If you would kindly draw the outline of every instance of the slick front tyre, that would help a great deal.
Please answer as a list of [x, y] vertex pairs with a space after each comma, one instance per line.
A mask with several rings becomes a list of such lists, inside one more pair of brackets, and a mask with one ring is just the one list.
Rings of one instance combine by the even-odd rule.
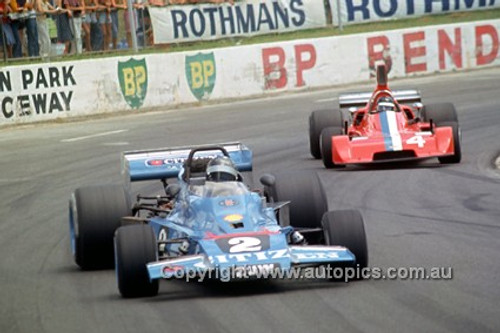
[[338, 110], [318, 110], [312, 112], [309, 118], [309, 132], [310, 152], [312, 156], [316, 159], [321, 158], [320, 139], [321, 132], [324, 128], [334, 126], [332, 127], [343, 128], [342, 113]]
[[453, 138], [454, 148], [454, 153], [452, 156], [448, 156], [440, 157], [438, 159], [440, 163], [445, 164], [450, 164], [459, 163], [461, 160], [461, 131], [459, 126], [457, 122], [444, 122], [440, 124], [440, 127], [442, 127], [448, 126], [452, 127]]
[[115, 251], [116, 261], [115, 265], [118, 288], [121, 295], [125, 298], [154, 296], [158, 294], [159, 284], [158, 280], [150, 281], [146, 263], [157, 261], [157, 246], [155, 236], [151, 226], [147, 225], [130, 225], [121, 227], [116, 231], [115, 240]]
[[434, 104], [424, 105], [422, 109], [421, 114], [425, 121], [429, 121], [432, 119], [434, 123], [438, 126], [443, 126], [442, 123], [445, 122], [457, 122], [458, 124], [458, 119], [456, 111], [454, 105], [451, 103], [440, 103]]
[[[323, 215], [327, 210], [327, 199], [322, 185], [316, 173], [306, 172], [298, 172], [284, 172], [273, 175], [275, 179], [275, 183], [268, 193], [272, 193], [272, 201], [279, 202], [290, 201], [289, 208], [289, 222], [291, 226], [301, 228], [321, 228], [321, 219]], [[307, 235], [307, 239], [309, 243], [317, 243], [318, 241], [313, 233], [312, 238]]]
[[365, 231], [363, 218], [359, 211], [355, 210], [340, 210], [338, 211], [330, 211], [324, 214], [322, 222], [326, 245], [338, 245], [346, 247], [355, 255], [356, 259], [355, 266], [359, 265], [360, 268], [365, 268], [368, 264], [368, 251]]
[[113, 243], [114, 232], [120, 225], [121, 217], [132, 215], [129, 195], [122, 185], [105, 185], [79, 188], [74, 191], [70, 199], [69, 206], [69, 221], [71, 241], [71, 247], [76, 264], [85, 270], [92, 269], [99, 269], [112, 268], [114, 264]]
[[339, 168], [346, 166], [342, 164], [335, 164], [333, 160], [333, 149], [335, 149], [332, 143], [332, 137], [334, 136], [343, 135], [342, 129], [335, 127], [329, 127], [322, 130], [320, 139], [321, 143], [322, 159], [324, 166], [329, 169], [334, 168]]

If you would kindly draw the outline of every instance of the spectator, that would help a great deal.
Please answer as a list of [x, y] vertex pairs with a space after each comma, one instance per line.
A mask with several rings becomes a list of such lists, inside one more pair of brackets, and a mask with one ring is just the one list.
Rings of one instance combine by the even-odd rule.
[[137, 8], [137, 28], [136, 35], [137, 33], [138, 46], [144, 47], [150, 44], [150, 36], [152, 36], [152, 31], [151, 22], [147, 5], [147, 0], [136, 0], [136, 2], [133, 6]]
[[5, 2], [6, 8], [9, 14], [10, 24], [12, 35], [14, 39], [14, 43], [12, 46], [12, 58], [19, 58], [23, 56], [22, 51], [22, 45], [21, 38], [19, 32], [20, 27], [21, 23], [19, 19], [17, 0], [4, 0]]
[[93, 51], [102, 50], [103, 48], [103, 34], [101, 30], [101, 27], [98, 21], [99, 12], [98, 11], [98, 0], [93, 0], [94, 6], [95, 6], [95, 10], [93, 11], [92, 18], [90, 26], [90, 33], [91, 47]]
[[11, 21], [8, 15], [11, 11], [9, 4], [10, 1], [0, 1], [0, 12], [2, 15], [2, 32], [5, 38], [5, 44], [6, 50], [4, 50], [10, 59], [13, 55], [13, 46], [16, 41], [13, 34], [11, 25]]
[[97, 15], [98, 21], [100, 25], [103, 36], [104, 41], [103, 50], [107, 51], [109, 48], [111, 37], [111, 19], [110, 14], [111, 0], [97, 0], [97, 5], [98, 11]]
[[228, 3], [232, 5], [234, 4], [234, 0], [169, 0], [169, 3], [173, 5], [195, 4], [204, 3], [214, 3], [219, 4], [228, 2]]
[[38, 13], [36, 21], [37, 21], [37, 26], [39, 41], [40, 56], [45, 57], [50, 56], [51, 46], [51, 42], [49, 32], [49, 28], [47, 19], [47, 14], [56, 14], [57, 10], [46, 0], [36, 0], [35, 4], [35, 8]]
[[119, 24], [118, 15], [118, 9], [124, 9], [126, 14], [127, 13], [126, 8], [127, 10], [127, 4], [126, 0], [111, 0], [111, 9], [110, 13], [111, 21], [111, 33], [113, 49], [117, 49], [118, 33]]
[[18, 0], [18, 6], [20, 6], [21, 1], [23, 2], [23, 16], [25, 16], [25, 22], [24, 22], [26, 29], [28, 49], [28, 55], [31, 57], [39, 57], [39, 42], [37, 25], [36, 18], [36, 12], [34, 9], [34, 2], [35, 0]]
[[82, 30], [82, 19], [81, 15], [84, 10], [83, 0], [63, 0], [66, 2], [66, 6], [70, 11], [71, 15], [69, 18], [70, 27], [73, 37], [71, 44], [71, 53], [75, 53], [80, 54], [82, 53], [82, 40], [81, 36]]
[[94, 0], [83, 0], [84, 9], [82, 13], [83, 17], [82, 18], [82, 28], [85, 35], [85, 50], [88, 52], [92, 51], [91, 34], [91, 23], [97, 23], [96, 15], [95, 11], [97, 7]]
[[65, 47], [64, 50], [64, 54], [68, 54], [69, 50], [70, 50], [71, 42], [73, 38], [70, 26], [69, 18], [70, 12], [66, 6], [66, 2], [62, 0], [56, 0], [56, 9], [58, 10], [58, 14], [56, 16], [57, 36], [58, 42], [63, 43]]
[[166, 5], [170, 3], [169, 2], [168, 0], [150, 0], [148, 1], [150, 6], [154, 6], [161, 7]]

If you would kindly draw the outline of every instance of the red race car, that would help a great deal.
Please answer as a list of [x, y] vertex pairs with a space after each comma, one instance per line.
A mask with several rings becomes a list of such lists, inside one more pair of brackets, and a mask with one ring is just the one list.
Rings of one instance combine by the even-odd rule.
[[309, 118], [310, 151], [313, 157], [322, 159], [326, 168], [342, 167], [348, 164], [359, 164], [423, 159], [437, 157], [440, 163], [459, 163], [461, 159], [461, 150], [460, 146], [461, 134], [456, 112], [453, 104], [449, 103], [422, 105], [420, 93], [416, 90], [390, 90], [387, 83], [387, 74], [384, 66], [377, 66], [377, 86], [373, 93], [355, 93], [340, 95], [339, 100], [340, 108], [349, 110], [351, 120], [345, 121], [341, 110], [319, 110], [312, 112]]

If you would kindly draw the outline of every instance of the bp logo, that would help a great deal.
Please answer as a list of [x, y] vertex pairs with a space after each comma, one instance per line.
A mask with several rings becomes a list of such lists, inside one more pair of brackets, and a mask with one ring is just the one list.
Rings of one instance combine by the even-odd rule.
[[128, 105], [133, 108], [138, 108], [142, 106], [146, 96], [148, 83], [147, 67], [145, 59], [137, 60], [132, 58], [125, 62], [118, 62], [118, 75], [122, 93]]
[[185, 65], [186, 75], [190, 89], [193, 94], [198, 100], [207, 99], [212, 92], [216, 81], [216, 66], [213, 52], [208, 54], [199, 53], [193, 56], [186, 56]]

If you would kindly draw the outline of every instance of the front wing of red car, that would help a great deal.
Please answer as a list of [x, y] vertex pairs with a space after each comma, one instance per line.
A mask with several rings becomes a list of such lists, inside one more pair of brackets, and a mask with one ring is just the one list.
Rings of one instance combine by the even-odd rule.
[[452, 127], [439, 127], [432, 132], [428, 131], [422, 132], [399, 132], [395, 134], [387, 135], [380, 135], [369, 137], [354, 137], [350, 139], [347, 135], [335, 136], [332, 137], [332, 159], [334, 163], [338, 165], [347, 164], [357, 164], [408, 160], [447, 156], [454, 154], [454, 147]]

